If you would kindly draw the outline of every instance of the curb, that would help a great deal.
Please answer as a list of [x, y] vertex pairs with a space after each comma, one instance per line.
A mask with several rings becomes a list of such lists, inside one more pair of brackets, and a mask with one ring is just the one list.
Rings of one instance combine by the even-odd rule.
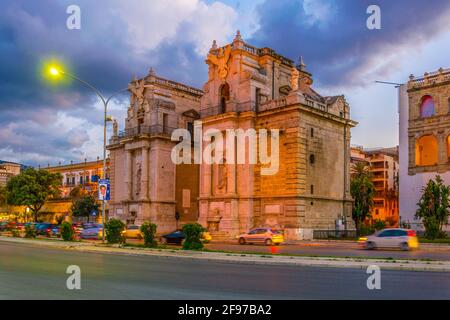
[[393, 270], [439, 272], [450, 272], [450, 262], [446, 261], [432, 261], [396, 260], [353, 258], [302, 257], [286, 256], [257, 255], [253, 254], [241, 254], [210, 252], [182, 251], [173, 252], [175, 250], [165, 249], [128, 248], [103, 246], [80, 242], [70, 243], [25, 239], [10, 238], [0, 237], [0, 241], [5, 242], [30, 244], [39, 246], [43, 246], [69, 250], [75, 250], [83, 252], [114, 254], [121, 254], [138, 256], [155, 256], [169, 258], [181, 258], [193, 260], [202, 260], [214, 262], [227, 263], [261, 265], [279, 265], [300, 266], [365, 269], [370, 265], [376, 265], [385, 270]]

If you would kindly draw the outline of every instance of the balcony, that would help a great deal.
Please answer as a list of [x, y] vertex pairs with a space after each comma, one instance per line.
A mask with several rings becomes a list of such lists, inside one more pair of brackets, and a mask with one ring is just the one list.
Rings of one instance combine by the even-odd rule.
[[170, 137], [172, 133], [176, 128], [166, 126], [162, 125], [155, 125], [149, 126], [141, 125], [141, 126], [130, 128], [126, 128], [125, 131], [120, 132], [118, 137], [119, 139], [126, 138], [130, 138], [140, 136], [152, 136], [161, 135]]

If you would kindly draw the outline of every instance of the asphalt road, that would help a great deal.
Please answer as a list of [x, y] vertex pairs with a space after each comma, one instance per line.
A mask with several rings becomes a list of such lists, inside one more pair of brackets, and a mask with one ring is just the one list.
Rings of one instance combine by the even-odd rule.
[[298, 244], [292, 244], [276, 246], [271, 247], [262, 245], [244, 245], [225, 243], [211, 243], [206, 246], [208, 249], [238, 252], [248, 252], [270, 254], [290, 254], [314, 256], [352, 257], [392, 258], [399, 259], [428, 259], [444, 261], [450, 261], [450, 246], [446, 249], [435, 249], [425, 248], [409, 251], [403, 251], [395, 249], [388, 249], [366, 250], [360, 247], [356, 243], [322, 242], [305, 242]]
[[[381, 270], [381, 290], [368, 290], [366, 285], [367, 277], [365, 270], [355, 269], [279, 266], [225, 263], [162, 257], [88, 253], [62, 249], [45, 248], [26, 244], [14, 244], [0, 241], [0, 299], [168, 299], [364, 299], [450, 299], [450, 273], [445, 273]], [[67, 290], [66, 281], [69, 276], [66, 272], [68, 265], [78, 265], [81, 269], [81, 290]]]

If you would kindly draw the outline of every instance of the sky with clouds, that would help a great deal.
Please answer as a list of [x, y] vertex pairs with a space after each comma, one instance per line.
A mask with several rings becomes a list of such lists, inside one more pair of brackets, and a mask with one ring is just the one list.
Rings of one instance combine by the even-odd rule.
[[[138, 77], [146, 75], [150, 67], [156, 68], [158, 75], [201, 88], [207, 76], [207, 69], [204, 63], [205, 55], [214, 39], [221, 45], [231, 41], [239, 28], [245, 41], [259, 47], [267, 46], [296, 61], [301, 54], [314, 77], [314, 87], [324, 95], [344, 94], [352, 106], [352, 116], [360, 125], [352, 131], [352, 143], [369, 147], [398, 145], [398, 121], [396, 88], [375, 84], [375, 80], [405, 82], [411, 73], [418, 75], [444, 67], [450, 67], [448, 56], [450, 49], [450, 2], [446, 0], [254, 0], [228, 0], [218, 1], [204, 0], [127, 0], [90, 1], [86, 0], [3, 0], [0, 6], [0, 159], [33, 165], [94, 159], [102, 154], [102, 107], [96, 97], [88, 89], [77, 83], [68, 81], [59, 85], [50, 85], [41, 78], [42, 66], [45, 61], [56, 59], [63, 62], [70, 71], [94, 84], [106, 94], [124, 88], [134, 75]], [[77, 4], [81, 9], [81, 30], [70, 30], [66, 28], [67, 6]], [[381, 30], [370, 30], [366, 28], [367, 6], [377, 4], [381, 9]], [[127, 105], [127, 96], [120, 96], [111, 103], [110, 113], [117, 118], [122, 127]]]

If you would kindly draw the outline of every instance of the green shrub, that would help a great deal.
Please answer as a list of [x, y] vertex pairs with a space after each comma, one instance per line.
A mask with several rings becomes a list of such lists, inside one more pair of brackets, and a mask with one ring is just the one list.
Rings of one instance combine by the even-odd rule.
[[36, 238], [37, 234], [34, 225], [30, 225], [28, 224], [26, 225], [25, 226], [25, 238]]
[[357, 231], [357, 235], [360, 236], [365, 236], [374, 234], [375, 230], [372, 226], [367, 226], [363, 224], [361, 225], [360, 225]]
[[149, 222], [145, 222], [141, 225], [140, 230], [144, 239], [144, 245], [147, 247], [155, 247], [157, 246], [157, 242], [155, 238], [156, 233], [157, 225]]
[[203, 231], [207, 231], [200, 224], [196, 223], [190, 223], [192, 224], [187, 224], [183, 226], [183, 232], [185, 235], [185, 239], [183, 245], [183, 249], [188, 250], [199, 250], [203, 248], [203, 244], [201, 240]]
[[14, 226], [10, 228], [11, 235], [14, 237], [20, 237], [20, 233], [19, 229], [15, 226]]
[[375, 230], [378, 231], [386, 228], [386, 223], [383, 221], [379, 219], [375, 220], [377, 221], [374, 221], [373, 225], [372, 225]]
[[424, 234], [425, 238], [431, 240], [439, 239], [443, 239], [447, 236], [446, 232], [441, 230], [439, 223], [434, 217], [430, 217], [424, 220], [425, 233]]
[[74, 231], [72, 227], [71, 223], [67, 222], [63, 222], [61, 226], [61, 236], [64, 241], [72, 241], [74, 237]]
[[126, 239], [122, 232], [124, 231], [125, 227], [125, 225], [121, 220], [117, 219], [110, 219], [105, 225], [105, 231], [106, 235], [105, 235], [107, 242], [112, 244], [119, 243], [125, 243]]

